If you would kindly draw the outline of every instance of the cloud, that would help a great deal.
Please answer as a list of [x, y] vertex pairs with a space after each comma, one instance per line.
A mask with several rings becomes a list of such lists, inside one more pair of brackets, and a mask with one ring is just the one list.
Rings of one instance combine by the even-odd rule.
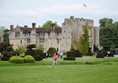
[[[28, 24], [32, 22], [39, 22], [37, 23], [41, 24], [48, 20], [52, 20], [57, 21], [57, 23], [61, 24], [65, 18], [69, 17], [70, 16], [74, 16], [78, 18], [82, 18], [81, 17], [85, 18], [89, 18], [94, 20], [96, 24], [98, 24], [98, 20], [102, 18], [103, 17], [109, 17], [117, 20], [118, 18], [118, 10], [117, 12], [118, 4], [117, 6], [118, 2], [117, 0], [98, 0], [100, 1], [92, 0], [58, 0], [9, 0], [11, 1], [4, 0], [0, 0], [0, 9], [2, 12], [0, 14], [0, 24], [3, 25], [8, 26], [12, 23], [17, 24]], [[87, 6], [88, 7], [84, 7], [83, 4], [84, 2]]]

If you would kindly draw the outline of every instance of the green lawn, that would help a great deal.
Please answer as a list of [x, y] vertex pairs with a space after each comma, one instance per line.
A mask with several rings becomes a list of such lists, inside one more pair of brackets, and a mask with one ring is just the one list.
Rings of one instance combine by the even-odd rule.
[[37, 66], [8, 66], [0, 67], [0, 83], [118, 83], [118, 66], [112, 65], [60, 65], [53, 67], [49, 65], [41, 65]]
[[51, 66], [52, 60], [44, 60], [40, 62], [31, 63], [27, 64], [14, 64], [10, 63], [7, 61], [0, 61], [0, 83], [118, 83], [118, 58], [110, 58], [98, 59], [94, 58], [84, 57], [85, 58], [76, 59], [76, 61], [67, 61], [59, 60], [59, 65], [57, 66]]

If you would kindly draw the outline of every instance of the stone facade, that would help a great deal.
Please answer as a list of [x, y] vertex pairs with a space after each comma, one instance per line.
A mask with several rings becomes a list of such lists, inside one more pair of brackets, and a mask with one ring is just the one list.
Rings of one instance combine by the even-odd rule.
[[92, 53], [94, 48], [95, 47], [93, 47], [95, 43], [98, 47], [99, 45], [99, 33], [97, 29], [97, 28], [94, 27], [94, 23], [93, 20], [80, 18], [75, 18], [72, 16], [69, 18], [65, 19], [63, 23], [62, 22], [62, 27], [54, 27], [53, 23], [50, 28], [51, 29], [43, 28], [39, 28], [39, 27], [37, 28], [35, 23], [32, 23], [32, 27], [24, 26], [25, 27], [16, 26], [16, 27], [15, 29], [13, 25], [10, 26], [10, 33], [9, 37], [10, 39], [10, 43], [13, 44], [13, 45], [15, 49], [20, 45], [34, 44], [39, 45], [43, 45], [45, 53], [50, 47], [53, 47], [57, 49], [58, 49], [59, 53], [61, 51], [66, 52], [64, 51], [69, 51], [73, 45], [74, 48], [74, 43], [73, 43], [77, 38], [78, 40], [83, 33], [84, 35], [83, 28], [83, 27], [87, 25], [88, 26], [90, 27], [88, 28], [89, 34], [89, 43]]
[[84, 34], [83, 30], [85, 26], [87, 26], [89, 35], [89, 48], [91, 48], [92, 53], [94, 50], [94, 45], [95, 43], [98, 47], [99, 45], [99, 31], [96, 30], [98, 29], [94, 27], [94, 21], [89, 19], [78, 18], [74, 18], [72, 15], [69, 19], [67, 17], [65, 20], [63, 24], [62, 23], [62, 28], [64, 28], [64, 27], [69, 30], [71, 34], [71, 39], [72, 37], [71, 42], [71, 47], [72, 45], [75, 49], [77, 47], [75, 46], [74, 45], [74, 41], [78, 39]]

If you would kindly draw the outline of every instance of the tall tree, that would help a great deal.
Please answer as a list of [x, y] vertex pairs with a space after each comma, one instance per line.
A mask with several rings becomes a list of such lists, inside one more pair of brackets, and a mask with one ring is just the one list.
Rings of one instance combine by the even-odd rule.
[[113, 48], [118, 47], [118, 22], [114, 22], [113, 24], [112, 19], [106, 18], [102, 18], [104, 19], [100, 19], [99, 24], [100, 22], [100, 45], [103, 46], [108, 46]]

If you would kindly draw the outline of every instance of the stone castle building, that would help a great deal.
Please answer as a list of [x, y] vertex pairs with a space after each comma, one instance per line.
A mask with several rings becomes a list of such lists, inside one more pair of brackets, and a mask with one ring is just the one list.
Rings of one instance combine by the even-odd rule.
[[77, 38], [78, 40], [83, 33], [84, 35], [83, 28], [83, 27], [87, 25], [88, 26], [90, 27], [88, 28], [89, 34], [89, 47], [90, 47], [92, 52], [93, 52], [94, 46], [94, 44], [98, 46], [99, 46], [99, 28], [94, 27], [94, 23], [93, 20], [80, 18], [74, 18], [72, 15], [70, 18], [66, 18], [62, 24], [62, 27], [55, 27], [53, 23], [50, 28], [44, 28], [46, 27], [40, 28], [41, 27], [36, 27], [36, 23], [32, 23], [32, 27], [29, 27], [25, 25], [24, 27], [19, 26], [17, 25], [15, 29], [13, 25], [10, 25], [10, 33], [9, 38], [11, 45], [12, 43], [15, 49], [19, 46], [21, 45], [34, 44], [39, 45], [43, 45], [45, 53], [50, 47], [53, 47], [57, 49], [58, 49], [59, 52], [65, 52], [70, 50], [73, 45], [74, 48], [74, 42]]

